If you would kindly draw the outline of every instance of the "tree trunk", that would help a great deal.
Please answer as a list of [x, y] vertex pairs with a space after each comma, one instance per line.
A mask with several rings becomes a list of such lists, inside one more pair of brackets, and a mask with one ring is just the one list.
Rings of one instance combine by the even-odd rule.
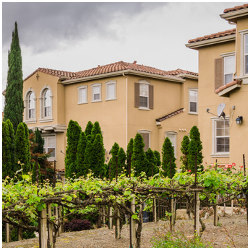
[[9, 243], [10, 241], [10, 224], [8, 223], [6, 223], [6, 242]]
[[[130, 220], [131, 226], [131, 236], [130, 234], [131, 239], [130, 240], [131, 244], [130, 248], [135, 248], [136, 246], [136, 222], [132, 217], [132, 215]], [[135, 199], [134, 197], [131, 203], [131, 209], [134, 214], [135, 212]]]
[[199, 196], [199, 192], [195, 192], [195, 225], [194, 232], [198, 237], [200, 234], [199, 218], [200, 203]]

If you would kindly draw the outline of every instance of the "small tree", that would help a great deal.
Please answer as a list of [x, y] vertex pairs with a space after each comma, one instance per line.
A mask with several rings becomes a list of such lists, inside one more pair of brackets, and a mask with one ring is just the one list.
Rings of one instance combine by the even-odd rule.
[[146, 152], [145, 155], [146, 155], [147, 165], [147, 169], [146, 173], [147, 177], [153, 176], [160, 171], [159, 170], [159, 169], [156, 164], [157, 162], [155, 158], [154, 152], [149, 148]]
[[110, 150], [112, 157], [110, 158], [109, 165], [109, 179], [111, 180], [117, 177], [118, 175], [118, 157], [119, 149], [119, 145], [115, 142], [113, 146], [112, 147], [111, 152]]
[[124, 171], [126, 171], [126, 154], [123, 148], [121, 147], [119, 148], [118, 157], [118, 175]]
[[91, 135], [87, 135], [89, 136], [86, 136], [86, 145], [84, 159], [84, 163], [83, 165], [85, 170], [88, 172], [91, 170], [92, 172], [92, 164], [94, 160], [94, 153], [93, 144], [91, 139]]
[[90, 120], [87, 124], [86, 128], [85, 129], [85, 136], [88, 137], [86, 136], [91, 135], [91, 133], [93, 126], [93, 124]]
[[154, 150], [153, 154], [154, 152], [155, 166], [159, 167], [158, 168], [158, 172], [157, 173], [159, 172], [159, 168], [161, 165], [160, 153], [156, 150]]
[[142, 136], [138, 133], [137, 133], [134, 140], [133, 147], [132, 162], [132, 166], [135, 172], [135, 175], [138, 176], [139, 176], [142, 171], [145, 172], [146, 172], [147, 164], [145, 158], [144, 148], [144, 144]]
[[24, 173], [28, 173], [30, 170], [30, 155], [28, 154], [29, 150], [29, 143], [27, 143], [27, 136], [25, 126], [23, 122], [22, 122], [18, 125], [15, 137], [15, 145], [16, 159], [17, 169], [20, 169], [20, 163], [23, 164], [23, 171]]
[[92, 153], [93, 151], [93, 158], [92, 156], [93, 161], [91, 167], [95, 177], [98, 177], [103, 178], [105, 175], [105, 165], [104, 167], [105, 159], [105, 152], [102, 135], [100, 134], [96, 134], [95, 139], [93, 143], [93, 148]]
[[182, 155], [180, 159], [182, 163], [182, 171], [184, 172], [188, 170], [188, 149], [190, 141], [188, 136], [184, 136], [181, 144], [181, 151], [183, 155]]
[[76, 171], [76, 156], [78, 143], [81, 131], [81, 127], [79, 126], [78, 122], [71, 120], [70, 121], [67, 130], [67, 144], [65, 162], [65, 175], [68, 179], [68, 177], [73, 177], [73, 173], [77, 172]]
[[81, 132], [79, 139], [77, 150], [76, 161], [76, 177], [82, 176], [86, 176], [89, 170], [84, 168], [84, 163], [85, 153], [86, 145], [87, 141], [86, 136], [84, 132]]
[[102, 138], [102, 133], [101, 128], [99, 122], [96, 121], [93, 126], [91, 133], [92, 136], [94, 136], [93, 139], [95, 139], [95, 136], [98, 134], [100, 134]]
[[19, 43], [19, 38], [18, 33], [17, 22], [15, 22], [15, 27], [12, 33], [12, 39], [11, 46], [10, 50], [8, 54], [8, 68], [7, 85], [5, 99], [4, 116], [4, 120], [10, 119], [13, 125], [15, 132], [19, 123], [23, 121], [23, 113], [24, 109], [23, 98], [23, 83], [22, 62], [21, 49]]
[[200, 134], [198, 129], [197, 126], [193, 126], [190, 131], [190, 142], [188, 148], [188, 169], [190, 169], [193, 174], [195, 171], [195, 160], [197, 164], [197, 169], [198, 171], [202, 171], [203, 169], [202, 162], [203, 158], [202, 151], [202, 143], [200, 139]]
[[134, 142], [133, 138], [131, 138], [127, 146], [127, 150], [126, 157], [127, 161], [126, 168], [126, 172], [127, 176], [129, 176], [130, 178], [131, 174], [132, 159], [133, 149], [133, 140]]
[[163, 145], [162, 152], [162, 163], [163, 175], [166, 177], [172, 178], [174, 175], [176, 171], [176, 167], [175, 160], [176, 160], [174, 156], [174, 147], [173, 147], [171, 142], [169, 138], [167, 136], [166, 138]]
[[13, 176], [14, 178], [15, 170], [15, 152], [14, 135], [14, 131], [13, 126], [9, 119], [5, 122], [2, 122], [2, 178], [4, 179], [8, 176], [12, 178]]

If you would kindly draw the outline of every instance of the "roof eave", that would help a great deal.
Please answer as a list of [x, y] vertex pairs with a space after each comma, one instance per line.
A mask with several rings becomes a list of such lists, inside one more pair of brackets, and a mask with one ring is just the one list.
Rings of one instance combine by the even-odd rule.
[[93, 80], [105, 78], [109, 77], [122, 75], [127, 74], [143, 76], [149, 77], [157, 79], [172, 81], [177, 82], [184, 82], [184, 79], [182, 79], [178, 77], [170, 76], [166, 76], [149, 73], [132, 70], [122, 70], [122, 71], [106, 73], [107, 74], [102, 74], [91, 76], [78, 78], [74, 79], [66, 80], [62, 81], [62, 84], [67, 85], [75, 83], [83, 82]]
[[236, 36], [235, 34], [230, 34], [232, 35], [229, 35], [222, 37], [215, 38], [209, 39], [202, 41], [195, 42], [186, 44], [185, 46], [192, 49], [199, 49], [199, 48], [213, 45], [217, 44], [222, 43], [233, 41], [234, 41]]
[[242, 9], [235, 11], [233, 11], [226, 13], [221, 14], [220, 17], [230, 22], [234, 22], [235, 23], [237, 19], [243, 17], [247, 17], [248, 15], [248, 8], [244, 8], [246, 9]]
[[198, 76], [187, 74], [180, 74], [179, 77], [186, 78], [194, 80], [198, 80]]

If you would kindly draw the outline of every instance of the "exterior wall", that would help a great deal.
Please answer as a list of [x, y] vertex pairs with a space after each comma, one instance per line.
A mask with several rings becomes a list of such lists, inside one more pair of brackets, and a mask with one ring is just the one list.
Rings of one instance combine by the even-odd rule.
[[[161, 151], [162, 144], [159, 144], [159, 132], [156, 123], [155, 119], [181, 108], [181, 102], [182, 84], [180, 83], [169, 82], [165, 81], [146, 78], [142, 78], [134, 76], [130, 76], [128, 82], [128, 140], [135, 137], [136, 133], [140, 130], [145, 130], [150, 131], [150, 149]], [[134, 83], [139, 82], [139, 80], [144, 80], [148, 82], [154, 86], [154, 108], [151, 110], [142, 110], [139, 108], [135, 108], [134, 100], [135, 98], [134, 87]]]
[[[93, 122], [98, 121], [100, 125], [103, 132], [104, 144], [106, 150], [109, 151], [115, 142], [126, 149], [126, 143], [125, 145], [126, 137], [125, 130], [126, 118], [125, 114], [126, 108], [125, 104], [126, 100], [125, 89], [126, 86], [125, 81], [125, 77], [119, 77], [109, 78], [91, 81], [68, 85], [65, 85], [65, 114], [66, 126], [71, 119], [77, 121], [84, 131], [88, 121], [92, 121]], [[106, 101], [106, 82], [110, 81], [112, 80], [116, 81], [116, 99], [112, 100]], [[101, 83], [101, 95], [102, 97], [100, 102], [92, 102], [92, 91], [91, 84]], [[88, 103], [84, 104], [78, 104], [78, 87], [83, 86], [87, 86], [87, 93]]]

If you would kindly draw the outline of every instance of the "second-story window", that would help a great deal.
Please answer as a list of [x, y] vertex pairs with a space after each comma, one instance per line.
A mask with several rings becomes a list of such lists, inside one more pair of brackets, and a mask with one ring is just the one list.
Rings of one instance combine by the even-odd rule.
[[78, 104], [83, 104], [88, 102], [87, 99], [87, 86], [82, 86], [78, 88]]
[[229, 56], [225, 56], [224, 59], [224, 84], [226, 84], [233, 81], [233, 77], [235, 72], [235, 55], [231, 55]]
[[106, 100], [112, 100], [116, 99], [116, 82], [112, 81], [111, 82], [107, 82], [106, 85]]
[[30, 91], [27, 96], [27, 119], [30, 120], [35, 119], [35, 96], [34, 92]]
[[149, 108], [149, 85], [144, 83], [140, 83], [139, 94], [140, 98], [139, 99], [139, 107], [145, 108]]
[[101, 100], [101, 84], [96, 84], [92, 85], [92, 102], [102, 101]]
[[248, 74], [248, 33], [244, 34], [244, 56], [243, 54], [244, 58], [244, 75]]
[[43, 92], [42, 103], [43, 101], [43, 118], [50, 118], [52, 115], [52, 105], [51, 96], [51, 92], [47, 87]]
[[198, 104], [197, 106], [198, 100], [198, 90], [196, 89], [190, 89], [189, 92], [189, 112], [192, 113], [197, 113], [198, 111]]

